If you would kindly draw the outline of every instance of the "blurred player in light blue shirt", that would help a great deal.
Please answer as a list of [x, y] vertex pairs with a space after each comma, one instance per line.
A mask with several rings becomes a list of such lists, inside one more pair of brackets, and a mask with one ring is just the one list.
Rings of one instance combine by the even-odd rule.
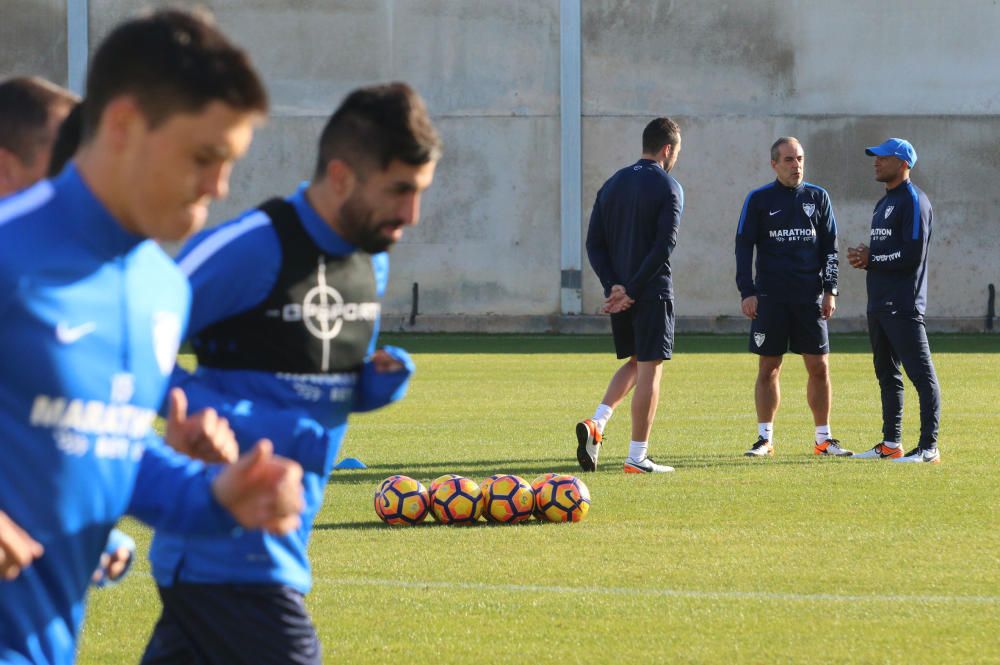
[[4, 464], [0, 465], [0, 591], [0, 663], [72, 663], [88, 586], [115, 521], [126, 512], [152, 525], [183, 532], [228, 532], [239, 525], [283, 532], [298, 527], [301, 503], [300, 466], [273, 455], [267, 441], [229, 467], [207, 467], [168, 449], [150, 428], [164, 394], [186, 323], [190, 295], [184, 277], [150, 238], [179, 240], [203, 224], [209, 200], [225, 193], [230, 166], [249, 146], [254, 124], [266, 109], [266, 96], [246, 57], [202, 18], [171, 10], [126, 23], [114, 30], [95, 54], [88, 83], [83, 145], [75, 160], [57, 179], [42, 182], [0, 201], [0, 374], [0, 423]]

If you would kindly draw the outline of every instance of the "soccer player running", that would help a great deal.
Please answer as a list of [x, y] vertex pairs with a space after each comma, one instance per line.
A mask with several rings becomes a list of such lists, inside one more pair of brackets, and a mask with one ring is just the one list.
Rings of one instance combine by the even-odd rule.
[[401, 348], [376, 349], [380, 308], [388, 277], [388, 249], [418, 220], [422, 194], [430, 186], [441, 151], [439, 139], [420, 97], [404, 83], [365, 87], [350, 94], [330, 118], [319, 138], [317, 164], [311, 179], [286, 198], [274, 198], [238, 218], [192, 239], [177, 258], [194, 291], [190, 328], [199, 366], [193, 376], [177, 371], [174, 384], [183, 386], [195, 406], [214, 406], [229, 419], [242, 442], [267, 432], [278, 452], [300, 461], [304, 469], [305, 499], [301, 528], [285, 536], [246, 532], [237, 536], [196, 537], [157, 531], [149, 552], [163, 607], [142, 663], [321, 663], [321, 648], [303, 599], [313, 584], [306, 550], [313, 521], [322, 504], [323, 491], [345, 434], [349, 413], [375, 409], [403, 396], [413, 366]]
[[285, 532], [298, 526], [301, 503], [301, 466], [274, 456], [266, 440], [233, 465], [208, 467], [167, 449], [151, 428], [163, 397], [185, 322], [189, 295], [182, 275], [150, 238], [178, 240], [203, 223], [209, 200], [225, 193], [231, 163], [247, 149], [254, 126], [266, 109], [266, 94], [245, 56], [205, 21], [183, 12], [162, 12], [118, 26], [95, 53], [88, 81], [84, 141], [76, 159], [57, 179], [41, 182], [0, 201], [0, 371], [0, 425], [4, 463], [0, 465], [0, 577], [0, 663], [72, 663], [89, 581], [116, 520], [124, 513], [175, 531], [226, 532], [240, 526]]
[[[780, 137], [771, 147], [771, 166], [777, 175], [775, 181], [750, 192], [744, 202], [735, 239], [736, 281], [742, 300], [742, 313], [751, 320], [749, 350], [759, 356], [758, 371], [755, 386], [755, 401], [758, 423], [758, 439], [744, 454], [750, 458], [774, 455], [774, 421], [780, 402], [780, 373], [784, 354], [789, 350], [802, 356], [807, 372], [807, 399], [815, 424], [815, 455], [850, 456], [852, 452], [843, 448], [830, 431], [831, 389], [828, 360], [829, 347], [827, 320], [835, 313], [838, 279], [837, 227], [829, 195], [823, 188], [804, 181], [804, 150], [795, 137]], [[754, 248], [757, 253], [755, 279], [753, 273]]]
[[[78, 119], [80, 107], [76, 96], [59, 86], [39, 77], [15, 77], [0, 83], [0, 198], [29, 187], [47, 175], [58, 173], [67, 160], [56, 158], [55, 144], [72, 117]], [[116, 583], [124, 576], [131, 564], [135, 549], [134, 543], [130, 537], [117, 529], [113, 529], [92, 580], [99, 587]], [[78, 135], [74, 142], [73, 152], [79, 142]]]
[[[867, 318], [875, 371], [881, 391], [883, 440], [871, 449], [853, 456], [862, 459], [890, 459], [898, 462], [941, 463], [937, 442], [940, 417], [940, 392], [924, 324], [927, 284], [927, 264], [933, 217], [933, 212], [926, 194], [909, 180], [910, 172], [917, 162], [917, 152], [907, 140], [891, 138], [879, 145], [867, 148], [866, 154], [874, 157], [875, 180], [885, 184], [886, 193], [876, 204], [872, 218], [869, 247], [864, 244], [848, 249], [848, 260], [853, 267], [867, 271]], [[917, 390], [920, 410], [920, 437], [917, 447], [904, 454], [901, 446], [904, 388], [900, 364]]]
[[597, 195], [590, 220], [586, 242], [588, 258], [604, 289], [606, 298], [602, 311], [611, 315], [612, 331], [617, 358], [627, 360], [614, 374], [592, 418], [584, 419], [576, 425], [578, 461], [584, 471], [595, 471], [606, 426], [615, 409], [634, 388], [631, 406], [631, 441], [624, 467], [626, 473], [673, 472], [672, 467], [657, 463], [647, 455], [649, 438], [658, 403], [663, 360], [672, 358], [674, 315], [670, 257], [676, 244], [684, 197], [681, 185], [669, 173], [677, 161], [681, 148], [681, 136], [678, 124], [666, 116], [652, 120], [644, 129], [642, 138], [643, 154], [637, 162], [621, 169], [605, 182]]

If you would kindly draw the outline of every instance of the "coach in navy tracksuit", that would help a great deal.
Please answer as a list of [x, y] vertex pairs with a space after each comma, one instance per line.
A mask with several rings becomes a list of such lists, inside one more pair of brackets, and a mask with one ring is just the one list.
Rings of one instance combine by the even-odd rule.
[[[866, 278], [868, 297], [867, 316], [875, 369], [881, 390], [883, 425], [883, 441], [856, 457], [911, 462], [940, 463], [937, 441], [940, 416], [940, 390], [931, 356], [924, 323], [927, 283], [927, 260], [934, 212], [925, 193], [910, 182], [909, 175], [917, 160], [916, 151], [908, 141], [892, 137], [880, 145], [865, 149], [867, 154], [874, 157], [875, 180], [885, 183], [886, 193], [874, 208], [869, 247], [863, 244], [849, 249], [848, 258], [853, 267], [867, 270]], [[900, 364], [913, 383], [919, 395], [921, 430], [918, 446], [904, 455], [901, 444], [904, 389]]]
[[[825, 189], [803, 181], [804, 153], [800, 142], [792, 137], [781, 137], [771, 146], [771, 165], [777, 176], [774, 182], [750, 192], [744, 203], [736, 235], [736, 281], [742, 298], [741, 311], [752, 320], [749, 349], [760, 357], [755, 390], [755, 401], [758, 420], [758, 439], [745, 454], [753, 458], [773, 455], [773, 422], [780, 400], [779, 378], [783, 355], [788, 349], [802, 355], [808, 374], [807, 399], [816, 424], [814, 454], [829, 456], [850, 456], [831, 435], [829, 423], [831, 396], [828, 361], [829, 345], [826, 320], [835, 312], [838, 278], [837, 229], [830, 199]], [[752, 273], [754, 247], [757, 251], [756, 281]]]
[[602, 310], [611, 314], [611, 325], [617, 357], [628, 360], [614, 375], [593, 417], [580, 421], [576, 426], [578, 461], [585, 472], [595, 470], [604, 428], [614, 409], [635, 386], [632, 402], [632, 439], [624, 467], [626, 473], [672, 472], [674, 468], [656, 463], [647, 455], [648, 440], [657, 405], [662, 362], [672, 355], [674, 321], [670, 258], [675, 246], [684, 200], [682, 187], [669, 173], [676, 162], [681, 148], [680, 128], [672, 119], [664, 117], [652, 120], [643, 131], [643, 158], [617, 172], [599, 189], [591, 216], [586, 241], [587, 257], [604, 288], [607, 299]]

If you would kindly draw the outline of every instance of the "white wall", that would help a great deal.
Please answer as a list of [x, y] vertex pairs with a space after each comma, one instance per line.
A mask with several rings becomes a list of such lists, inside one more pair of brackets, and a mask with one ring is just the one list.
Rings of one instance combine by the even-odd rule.
[[[830, 190], [841, 231], [841, 249], [866, 238], [871, 209], [881, 192], [862, 149], [893, 135], [910, 139], [921, 157], [912, 179], [927, 192], [936, 211], [931, 256], [929, 313], [942, 327], [976, 328], [985, 314], [987, 283], [1000, 283], [1000, 234], [996, 233], [1000, 196], [1000, 93], [995, 70], [1000, 58], [1000, 7], [992, 0], [840, 0], [744, 0], [737, 2], [586, 0], [582, 1], [583, 233], [596, 190], [615, 169], [639, 157], [641, 128], [655, 115], [671, 115], [681, 122], [685, 145], [675, 173], [686, 189], [687, 205], [674, 261], [679, 315], [691, 326], [712, 329], [739, 326], [732, 243], [741, 203], [749, 190], [772, 179], [767, 150], [777, 135], [798, 135], [806, 148], [806, 178]], [[272, 91], [274, 114], [235, 173], [231, 197], [213, 209], [216, 222], [272, 195], [288, 192], [312, 170], [316, 139], [325, 119], [349, 90], [369, 82], [408, 80], [424, 95], [445, 141], [446, 153], [425, 203], [423, 220], [395, 250], [386, 312], [396, 321], [409, 314], [412, 282], [419, 282], [423, 329], [571, 329], [588, 317], [560, 319], [560, 197], [559, 0], [215, 0], [207, 2], [225, 30], [249, 50]], [[1, 0], [0, 73], [38, 73], [65, 84], [66, 0]], [[88, 0], [91, 49], [116, 22], [136, 10], [135, 0]], [[844, 264], [840, 324], [859, 325], [864, 308], [864, 277]], [[584, 259], [583, 312], [595, 313], [601, 300], [598, 284]]]

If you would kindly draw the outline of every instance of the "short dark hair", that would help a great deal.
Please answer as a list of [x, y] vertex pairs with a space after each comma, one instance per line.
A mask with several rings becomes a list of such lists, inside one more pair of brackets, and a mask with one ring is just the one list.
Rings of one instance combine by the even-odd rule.
[[784, 136], [779, 138], [772, 144], [770, 153], [772, 162], [777, 162], [780, 155], [780, 147], [783, 145], [795, 143], [801, 146], [801, 142], [797, 138], [790, 136]]
[[63, 105], [68, 106], [76, 102], [76, 97], [67, 90], [38, 77], [14, 77], [0, 83], [0, 147], [14, 154], [18, 159], [26, 164], [34, 163], [39, 147], [48, 143], [50, 139], [47, 133], [50, 111], [54, 106]]
[[373, 163], [384, 169], [395, 159], [411, 165], [422, 165], [440, 158], [442, 147], [441, 140], [432, 123], [423, 100], [407, 83], [395, 82], [358, 89], [351, 93], [329, 119], [321, 134], [315, 176], [318, 180], [322, 176], [331, 160], [340, 159], [357, 171]]
[[643, 132], [642, 138], [644, 154], [653, 154], [657, 152], [666, 145], [676, 147], [680, 140], [680, 129], [677, 123], [668, 117], [659, 117], [648, 123]]
[[77, 103], [61, 123], [52, 146], [47, 177], [53, 177], [59, 174], [69, 160], [73, 157], [80, 145], [82, 136], [82, 121], [83, 103]]
[[178, 113], [198, 113], [215, 100], [238, 110], [266, 113], [268, 109], [267, 93], [247, 54], [228, 40], [214, 25], [208, 13], [166, 9], [124, 22], [114, 29], [99, 46], [92, 60], [86, 87], [87, 102], [83, 115], [83, 134], [86, 141], [95, 134], [104, 110], [111, 101], [123, 95], [133, 95], [152, 129], [165, 122], [169, 116]]

